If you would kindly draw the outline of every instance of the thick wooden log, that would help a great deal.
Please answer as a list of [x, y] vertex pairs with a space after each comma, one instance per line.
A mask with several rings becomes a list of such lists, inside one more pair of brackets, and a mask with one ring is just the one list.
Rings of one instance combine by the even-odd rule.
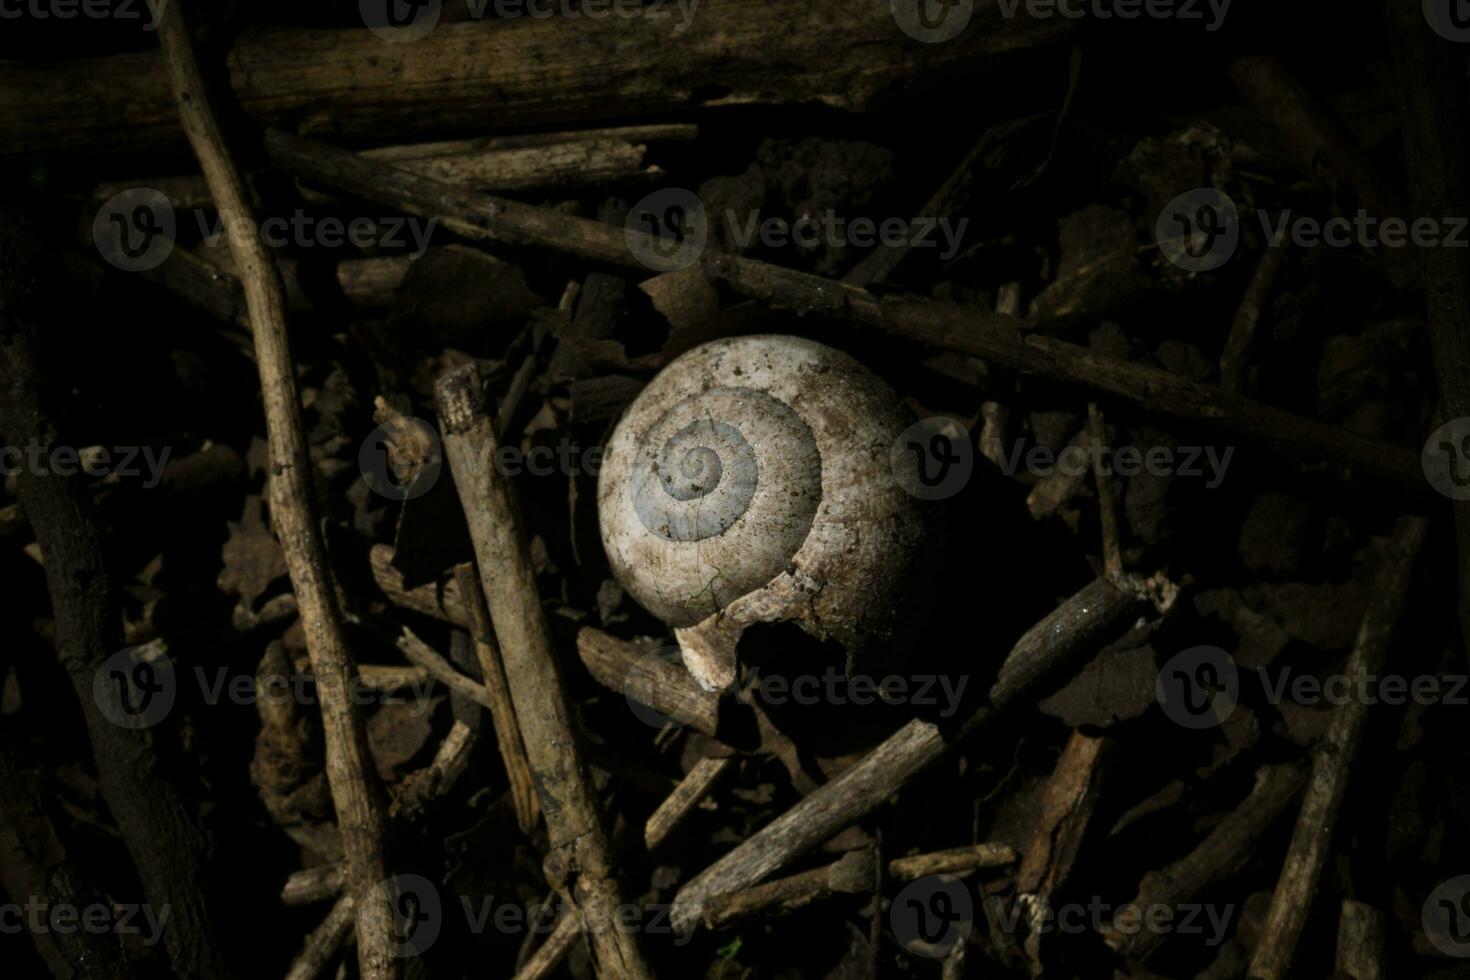
[[[1024, 57], [1067, 38], [1075, 22], [1065, 18], [1004, 17], [996, 0], [980, 0], [965, 30], [942, 44], [921, 43], [900, 29], [887, 3], [851, 3], [846, 0], [703, 0], [686, 19], [673, 2], [661, 6], [664, 17], [546, 18], [442, 23], [413, 43], [392, 43], [364, 28], [247, 32], [237, 40], [228, 57], [230, 83], [241, 108], [260, 125], [294, 128], [346, 142], [408, 140], [675, 117], [707, 105], [810, 104], [860, 112], [878, 101], [978, 72], [1004, 72]], [[186, 148], [158, 53], [141, 52], [60, 64], [0, 64], [0, 156], [63, 155], [124, 162], [127, 155], [178, 155]]]

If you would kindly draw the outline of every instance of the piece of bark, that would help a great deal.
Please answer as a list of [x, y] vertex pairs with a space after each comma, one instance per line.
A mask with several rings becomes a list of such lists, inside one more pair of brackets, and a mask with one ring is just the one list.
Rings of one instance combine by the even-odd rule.
[[272, 520], [282, 546], [299, 606], [322, 717], [327, 771], [348, 871], [350, 893], [357, 902], [356, 928], [360, 972], [369, 980], [400, 976], [402, 964], [392, 949], [393, 912], [382, 889], [372, 898], [369, 892], [388, 878], [384, 847], [387, 829], [386, 804], [369, 752], [361, 709], [349, 695], [356, 677], [314, 500], [313, 466], [308, 451], [285, 319], [285, 302], [278, 273], [255, 229], [254, 210], [222, 136], [197, 63], [181, 0], [162, 8], [159, 33], [169, 85], [183, 129], [198, 160], [229, 232], [231, 252], [245, 291], [264, 399], [270, 460], [268, 481]]
[[1384, 980], [1388, 976], [1384, 956], [1384, 929], [1382, 917], [1372, 905], [1352, 900], [1344, 900], [1339, 918], [1335, 964], [1336, 970], [1354, 980]]
[[602, 272], [591, 272], [582, 284], [571, 320], [558, 335], [556, 348], [546, 369], [554, 381], [564, 381], [586, 376], [590, 373], [581, 351], [585, 342], [613, 340], [620, 325], [627, 315], [629, 283], [624, 277]]
[[[1099, 798], [1106, 751], [1110, 744], [1106, 737], [1090, 736], [1074, 729], [1043, 792], [1041, 815], [1017, 876], [1017, 902], [1024, 908], [1049, 909], [1052, 896], [1063, 888], [1089, 829]], [[1026, 937], [1024, 948], [1036, 975], [1043, 972], [1044, 964], [1041, 947], [1044, 931], [1033, 927]]]
[[719, 695], [705, 690], [678, 664], [658, 655], [655, 650], [622, 640], [594, 627], [584, 627], [578, 634], [578, 654], [592, 677], [605, 687], [638, 701], [677, 723], [687, 723], [707, 735], [716, 736], [719, 720]]
[[1017, 877], [1017, 892], [1049, 896], [1063, 885], [1075, 861], [1097, 805], [1108, 739], [1073, 730], [1043, 793], [1041, 816], [1028, 846]]
[[657, 849], [682, 822], [687, 815], [699, 804], [733, 763], [733, 759], [729, 757], [717, 758], [701, 758], [690, 770], [672, 793], [667, 797], [647, 820], [644, 832], [645, 846], [650, 851]]
[[496, 645], [489, 612], [485, 605], [478, 576], [470, 562], [456, 566], [455, 578], [472, 624], [470, 633], [484, 686], [491, 703], [489, 709], [500, 755], [506, 772], [519, 827], [523, 833], [530, 834], [538, 822], [540, 810], [534, 782], [513, 705], [502, 659]]
[[[1368, 712], [1368, 699], [1356, 697], [1335, 708], [1329, 733], [1314, 751], [1311, 776], [1280, 878], [1273, 894], [1269, 914], [1251, 962], [1250, 975], [1261, 980], [1280, 980], [1287, 975], [1316, 893], [1320, 876], [1327, 860], [1340, 807], [1344, 798]], [[1354, 690], [1365, 690], [1378, 678], [1387, 659], [1411, 585], [1416, 562], [1427, 533], [1427, 522], [1420, 517], [1401, 517], [1376, 575], [1355, 645], [1343, 672], [1354, 681]]]
[[[1303, 768], [1289, 765], [1263, 766], [1257, 774], [1256, 785], [1248, 798], [1219, 823], [1194, 850], [1169, 866], [1145, 875], [1134, 899], [1126, 905], [1141, 914], [1156, 905], [1176, 909], [1243, 869], [1255, 856], [1261, 837], [1289, 807], [1306, 781], [1307, 773]], [[1123, 955], [1139, 959], [1146, 957], [1166, 936], [1156, 930], [1144, 929], [1131, 933], [1104, 926], [1104, 938], [1108, 945]]]
[[[119, 829], [150, 905], [172, 910], [163, 941], [175, 970], [193, 977], [231, 976], [201, 882], [207, 881], [207, 840], [197, 818], [197, 806], [169, 779], [156, 754], [151, 730], [120, 726], [108, 718], [94, 692], [94, 682], [109, 657], [124, 648], [122, 622], [84, 477], [22, 467], [16, 477], [19, 500], [40, 548], [55, 625], [55, 645], [80, 705], [104, 800]], [[0, 209], [0, 391], [0, 426], [9, 445], [37, 445], [49, 454], [63, 439], [42, 393], [66, 386], [48, 378], [38, 340], [51, 331], [66, 334], [55, 322], [56, 298], [66, 290], [38, 244], [50, 239], [23, 211]]]
[[839, 830], [876, 808], [939, 758], [955, 742], [985, 726], [1007, 708], [1032, 695], [1043, 680], [1095, 650], [1143, 605], [1144, 592], [1098, 579], [1082, 589], [1024, 635], [1012, 649], [989, 693], [989, 703], [969, 716], [956, 732], [946, 732], [925, 718], [910, 721], [844, 773], [811, 794], [684, 885], [676, 897], [670, 918], [677, 929], [688, 930], [701, 919], [703, 903], [711, 896], [753, 886]]
[[444, 449], [469, 526], [478, 566], [488, 571], [481, 578], [486, 605], [500, 646], [517, 721], [541, 797], [551, 848], [546, 860], [547, 876], [582, 917], [600, 976], [638, 980], [651, 976], [637, 936], [615, 927], [615, 914], [625, 895], [601, 819], [596, 790], [578, 748], [556, 654], [536, 584], [529, 547], [512, 486], [504, 476], [481, 461], [493, 458], [497, 446], [493, 424], [483, 405], [483, 387], [477, 366], [469, 364], [445, 373], [435, 385]]
[[406, 586], [402, 572], [393, 564], [394, 550], [389, 544], [374, 544], [369, 552], [370, 568], [375, 584], [393, 604], [463, 628], [470, 627], [470, 619], [460, 598], [460, 587], [454, 579], [448, 579], [441, 584], [432, 582], [410, 588]]
[[[609, 119], [677, 118], [709, 105], [817, 105], [857, 113], [905, 92], [1013, 70], [1021, 63], [1065, 43], [1075, 28], [1068, 18], [1003, 17], [998, 7], [979, 6], [963, 33], [944, 44], [918, 44], [898, 28], [887, 5], [854, 7], [839, 0], [821, 0], [795, 7], [780, 0], [713, 0], [686, 21], [666, 7], [666, 17], [523, 18], [514, 23], [443, 23], [412, 43], [391, 43], [363, 28], [257, 30], [241, 34], [227, 55], [233, 99], [257, 126], [301, 125], [348, 140], [413, 141], [474, 133], [602, 125]], [[58, 65], [0, 64], [0, 155], [75, 155], [125, 163], [130, 155], [176, 152], [184, 148], [155, 54], [144, 51]]]

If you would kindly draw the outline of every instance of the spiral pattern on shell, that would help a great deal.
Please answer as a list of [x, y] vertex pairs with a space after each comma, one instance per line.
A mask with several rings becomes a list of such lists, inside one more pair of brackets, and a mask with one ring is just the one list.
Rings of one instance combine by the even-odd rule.
[[[815, 440], [805, 422], [792, 409], [760, 390], [720, 386], [678, 401], [658, 420], [642, 440], [631, 486], [633, 508], [644, 527], [665, 540], [693, 543], [726, 533], [749, 510], [762, 480], [759, 446], [766, 456], [801, 462], [808, 471], [820, 463]], [[819, 475], [817, 480], [797, 478], [788, 499], [797, 502], [783, 523], [804, 535], [820, 495]], [[792, 479], [787, 467], [772, 458], [766, 468], [772, 479]], [[800, 539], [790, 545], [793, 553]]]

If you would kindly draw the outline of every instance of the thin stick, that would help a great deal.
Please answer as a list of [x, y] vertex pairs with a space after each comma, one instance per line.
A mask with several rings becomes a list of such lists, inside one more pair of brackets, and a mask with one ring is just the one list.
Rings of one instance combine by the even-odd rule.
[[[1112, 581], [1120, 581], [1124, 571], [1121, 547], [1121, 533], [1120, 529], [1122, 508], [1121, 489], [1111, 470], [1102, 463], [1102, 452], [1095, 457], [1094, 478], [1098, 491], [1104, 575]], [[1107, 444], [1107, 430], [1103, 414], [1095, 403], [1089, 403], [1089, 431], [1094, 444], [1104, 448]]]
[[346, 869], [342, 863], [336, 862], [294, 872], [288, 878], [281, 891], [281, 902], [288, 906], [310, 905], [339, 895], [345, 885]]
[[673, 722], [687, 723], [704, 734], [715, 736], [719, 725], [719, 696], [702, 688], [681, 666], [657, 656], [654, 651], [620, 639], [593, 627], [585, 627], [579, 632], [577, 641], [579, 657], [594, 679], [605, 687], [650, 707]]
[[653, 851], [663, 844], [672, 832], [704, 798], [733, 763], [733, 757], [701, 758], [673, 791], [647, 820], [645, 827], [645, 843], [648, 850]]
[[702, 261], [707, 274], [744, 296], [805, 313], [814, 313], [900, 336], [933, 347], [974, 355], [1015, 372], [1063, 381], [1120, 398], [1147, 411], [1206, 425], [1226, 434], [1268, 446], [1290, 460], [1321, 460], [1339, 464], [1422, 495], [1427, 494], [1418, 452], [1370, 440], [1209, 385], [1197, 383], [1159, 369], [1104, 355], [1052, 337], [1025, 333], [1026, 322], [941, 304], [906, 301], [880, 303], [866, 292], [824, 278], [734, 256], [710, 253]]
[[677, 929], [689, 930], [699, 921], [704, 902], [713, 895], [741, 890], [760, 882], [804, 852], [876, 808], [941, 757], [953, 743], [989, 723], [998, 713], [1024, 699], [1046, 677], [1092, 652], [1139, 609], [1144, 599], [1140, 593], [1097, 579], [1070, 598], [1016, 642], [989, 694], [990, 704], [970, 715], [957, 732], [946, 732], [922, 717], [911, 720], [839, 777], [822, 786], [687, 883], [675, 898], [671, 919]]
[[[836, 894], [857, 894], [871, 890], [877, 869], [873, 849], [850, 852], [832, 864], [730, 893], [711, 897], [705, 904], [703, 915], [706, 926], [713, 929], [727, 928], [757, 914], [781, 914], [794, 911]], [[903, 882], [933, 874], [968, 875], [978, 870], [1004, 866], [1016, 862], [1016, 853], [1007, 844], [983, 843], [971, 846], [893, 859], [881, 865], [889, 877]]]
[[367, 744], [361, 712], [349, 695], [357, 672], [347, 644], [313, 497], [313, 467], [303, 429], [279, 276], [258, 234], [242, 180], [230, 156], [206, 94], [183, 9], [186, 3], [176, 0], [162, 9], [160, 37], [166, 66], [184, 128], [225, 223], [237, 272], [245, 289], [264, 399], [270, 463], [268, 470], [271, 513], [299, 607], [322, 714], [327, 774], [348, 869], [350, 893], [359, 898], [357, 929], [360, 973], [371, 980], [398, 976], [401, 964], [392, 953], [392, 911], [381, 888], [382, 900], [364, 900], [372, 888], [388, 878], [383, 844], [387, 829], [385, 802]]
[[1268, 245], [1258, 263], [1232, 323], [1231, 331], [1220, 357], [1220, 387], [1223, 391], [1240, 394], [1245, 392], [1245, 377], [1261, 314], [1270, 298], [1274, 282], [1283, 265], [1288, 247], [1286, 243]]
[[[1225, 433], [1265, 444], [1291, 460], [1324, 460], [1347, 466], [1420, 494], [1427, 493], [1418, 452], [1376, 442], [1215, 387], [1189, 381], [1166, 371], [1103, 355], [1052, 337], [1024, 334], [1025, 321], [935, 304], [911, 302], [880, 303], [863, 288], [745, 258], [710, 252], [702, 259], [705, 273], [745, 296], [803, 312], [837, 318], [934, 346], [985, 358], [1010, 370], [1066, 381], [1121, 398], [1149, 411], [1209, 425]], [[541, 246], [586, 259], [642, 270], [630, 243], [651, 247], [648, 235], [582, 218], [467, 191], [315, 142], [272, 130], [265, 141], [274, 161], [286, 171], [414, 215], [436, 217], [446, 228], [470, 240]]]
[[423, 668], [432, 676], [443, 683], [458, 695], [465, 697], [488, 709], [495, 703], [483, 685], [457, 670], [443, 657], [405, 626], [395, 646], [414, 664]]
[[514, 980], [542, 980], [554, 970], [571, 950], [581, 936], [581, 931], [576, 914], [567, 914], [560, 919], [553, 931], [525, 964], [514, 976]]
[[[1265, 926], [1251, 963], [1250, 976], [1262, 980], [1278, 980], [1286, 976], [1312, 904], [1329, 849], [1369, 708], [1368, 698], [1353, 698], [1336, 709], [1328, 733], [1314, 756], [1311, 778], [1281, 875], [1274, 892]], [[1354, 681], [1354, 690], [1365, 690], [1382, 669], [1405, 604], [1417, 557], [1427, 533], [1427, 522], [1420, 517], [1401, 517], [1378, 572], [1345, 673]]]
[[455, 567], [455, 578], [471, 623], [470, 635], [473, 639], [485, 690], [490, 699], [489, 711], [496, 735], [499, 752], [507, 775], [518, 824], [523, 833], [531, 833], [537, 825], [540, 811], [533, 778], [517, 722], [501, 657], [495, 643], [493, 631], [477, 573], [470, 562]]
[[596, 791], [577, 746], [568, 704], [512, 487], [504, 476], [482, 461], [494, 459], [496, 444], [493, 423], [484, 409], [482, 384], [478, 368], [471, 363], [442, 375], [435, 387], [445, 450], [469, 527], [479, 568], [486, 570], [481, 583], [495, 634], [499, 639], [517, 721], [542, 800], [551, 847], [545, 866], [553, 887], [563, 892], [583, 918], [600, 976], [639, 980], [651, 976], [635, 935], [615, 926], [614, 914], [624, 895], [600, 817]]
[[301, 951], [293, 962], [284, 980], [313, 980], [327, 968], [351, 932], [355, 916], [356, 902], [351, 894], [341, 895], [319, 927], [307, 936]]
[[1256, 785], [1247, 799], [1217, 825], [1193, 851], [1164, 869], [1145, 875], [1135, 898], [1118, 912], [1111, 925], [1104, 928], [1106, 944], [1126, 956], [1142, 959], [1165, 937], [1160, 931], [1147, 929], [1136, 930], [1119, 928], [1119, 920], [1126, 915], [1138, 917], [1157, 905], [1176, 909], [1243, 868], [1254, 857], [1262, 836], [1288, 807], [1305, 782], [1306, 773], [1300, 766], [1264, 766], [1257, 774]]
[[[95, 692], [94, 681], [107, 678], [108, 659], [125, 647], [122, 619], [103, 546], [102, 522], [96, 518], [87, 479], [77, 471], [65, 476], [54, 468], [19, 467], [16, 476], [20, 504], [36, 536], [28, 554], [39, 548], [54, 622], [56, 655], [72, 686], [93, 755], [103, 800], [116, 822], [149, 905], [171, 911], [162, 938], [174, 970], [181, 975], [205, 978], [232, 976], [231, 966], [220, 950], [218, 929], [225, 922], [212, 911], [208, 871], [209, 842], [198, 816], [198, 805], [174, 781], [160, 754], [159, 730], [119, 726]], [[0, 211], [0, 265], [7, 271], [0, 279], [0, 425], [10, 446], [38, 446], [48, 454], [65, 442], [46, 393], [71, 390], [65, 377], [45, 370], [46, 348], [40, 339], [50, 332], [66, 337], [68, 325], [55, 322], [57, 291], [69, 288], [58, 256], [54, 262], [39, 245], [49, 237], [24, 211], [7, 207]]]

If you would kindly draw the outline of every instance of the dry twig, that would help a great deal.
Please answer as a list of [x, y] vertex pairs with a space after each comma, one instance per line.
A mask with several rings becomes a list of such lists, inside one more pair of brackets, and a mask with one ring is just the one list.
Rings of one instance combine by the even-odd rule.
[[202, 80], [181, 1], [167, 4], [161, 13], [160, 40], [183, 127], [225, 221], [234, 262], [245, 290], [264, 398], [270, 460], [268, 481], [272, 517], [299, 606], [322, 715], [327, 772], [347, 864], [350, 892], [358, 901], [357, 930], [360, 969], [366, 979], [397, 976], [401, 963], [392, 953], [392, 911], [386, 900], [367, 899], [371, 889], [388, 878], [383, 846], [387, 829], [385, 802], [368, 749], [360, 710], [350, 697], [357, 669], [348, 648], [313, 496], [312, 465], [303, 428], [279, 276], [259, 236], [241, 177], [227, 149]]

